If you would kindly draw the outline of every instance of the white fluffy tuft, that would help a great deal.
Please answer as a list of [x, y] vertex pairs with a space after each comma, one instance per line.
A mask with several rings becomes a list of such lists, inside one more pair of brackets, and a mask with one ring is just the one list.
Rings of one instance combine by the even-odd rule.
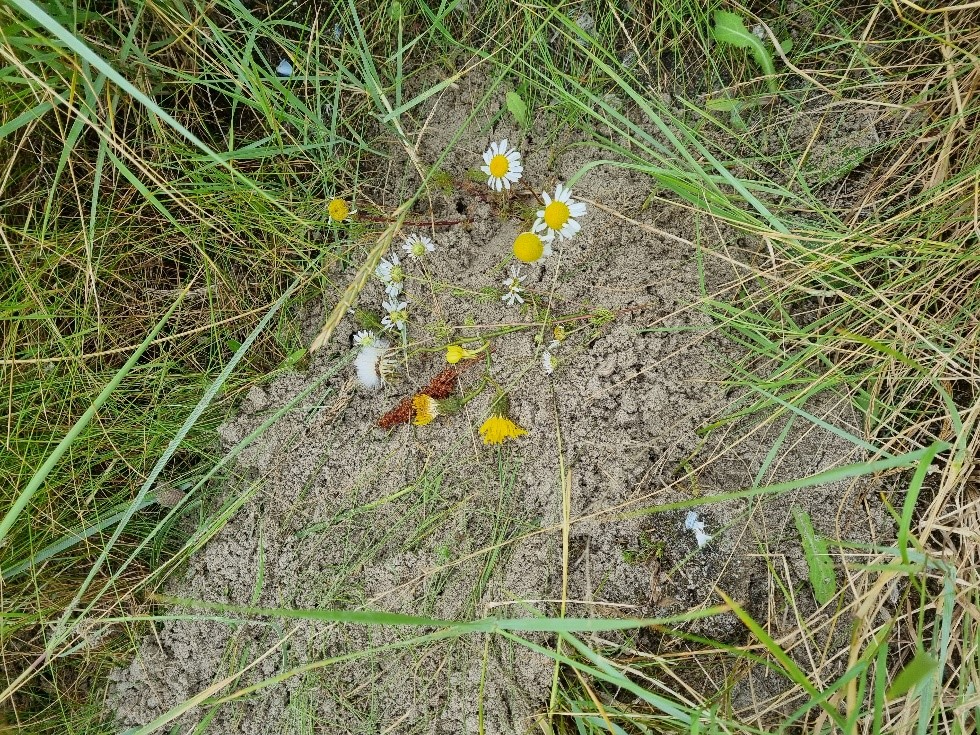
[[355, 365], [358, 382], [369, 390], [376, 390], [385, 384], [386, 366], [385, 354], [389, 345], [385, 340], [378, 340], [375, 344], [362, 347], [355, 358]]

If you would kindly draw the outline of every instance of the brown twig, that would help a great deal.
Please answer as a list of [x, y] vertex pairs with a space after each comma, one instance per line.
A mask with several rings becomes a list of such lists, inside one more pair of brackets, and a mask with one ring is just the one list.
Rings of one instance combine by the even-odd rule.
[[[406, 220], [402, 226], [423, 227], [448, 227], [460, 224], [468, 223], [471, 221], [468, 217], [454, 220]], [[358, 215], [358, 221], [362, 221], [387, 224], [395, 220], [390, 218], [370, 215]]]

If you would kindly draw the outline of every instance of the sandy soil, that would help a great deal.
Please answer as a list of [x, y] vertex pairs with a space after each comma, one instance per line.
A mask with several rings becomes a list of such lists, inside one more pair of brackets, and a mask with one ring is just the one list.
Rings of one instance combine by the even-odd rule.
[[[874, 494], [846, 483], [695, 507], [712, 540], [701, 549], [685, 525], [686, 509], [664, 510], [658, 506], [736, 491], [759, 484], [790, 480], [858, 459], [850, 443], [798, 416], [788, 429], [776, 462], [766, 460], [788, 417], [761, 424], [741, 422], [704, 440], [698, 430], [732, 403], [727, 364], [742, 355], [696, 307], [704, 292], [724, 294], [753, 261], [755, 244], [679, 206], [649, 205], [650, 178], [612, 167], [593, 168], [573, 189], [589, 206], [581, 233], [544, 262], [523, 268], [533, 307], [509, 308], [498, 296], [513, 244], [532, 200], [519, 195], [508, 205], [465, 182], [489, 142], [506, 137], [524, 153], [526, 180], [535, 191], [551, 190], [600, 154], [539, 130], [523, 133], [504, 119], [491, 127], [500, 99], [476, 116], [442, 166], [455, 184], [419, 204], [418, 218], [469, 220], [431, 232], [439, 248], [423, 268], [409, 263], [410, 352], [399, 356], [400, 375], [377, 394], [356, 387], [348, 370], [309, 396], [243, 453], [227, 493], [254, 492], [218, 536], [199, 553], [169, 593], [210, 602], [270, 607], [376, 609], [455, 619], [558, 613], [562, 590], [563, 472], [570, 487], [569, 615], [657, 616], [718, 604], [717, 586], [782, 633], [799, 626], [778, 585], [791, 589], [802, 616], [817, 614], [791, 509], [808, 509], [819, 532], [831, 538], [865, 542], [891, 532]], [[554, 670], [550, 660], [498, 637], [477, 636], [384, 651], [304, 672], [219, 707], [194, 708], [179, 721], [185, 728], [210, 716], [207, 732], [478, 733], [529, 732], [547, 704]], [[121, 726], [142, 725], [277, 647], [223, 693], [308, 663], [407, 641], [421, 631], [266, 619], [262, 622], [168, 621], [147, 637], [135, 662], [115, 673], [109, 701]], [[493, 339], [490, 367], [477, 366], [464, 373], [464, 392], [486, 373], [511, 392], [513, 417], [529, 434], [498, 449], [483, 446], [477, 432], [494, 394], [488, 389], [457, 415], [424, 427], [376, 428], [377, 418], [443, 367], [443, 345], [504, 328], [515, 328]], [[231, 447], [323, 373], [357, 328], [351, 318], [307, 369], [251, 390], [239, 413], [220, 429], [222, 444]], [[442, 97], [418, 144], [422, 161], [435, 161], [471, 112], [479, 83], [465, 81]], [[782, 686], [770, 676], [748, 670], [730, 699], [734, 709], [757, 707]], [[728, 614], [690, 626], [689, 630], [731, 642], [745, 641], [744, 629]], [[859, 434], [858, 420], [827, 394], [807, 407], [814, 415]], [[411, 178], [407, 163], [395, 155], [379, 203], [394, 208]], [[567, 330], [553, 375], [543, 374], [540, 354], [558, 322]], [[373, 281], [358, 305], [377, 310], [383, 289]], [[828, 625], [823, 631], [830, 657], [847, 634]], [[314, 310], [300, 316], [312, 338], [324, 315]], [[673, 686], [709, 686], [703, 672]], [[594, 644], [606, 649], [622, 639], [606, 635]], [[698, 253], [693, 242], [725, 257]], [[781, 566], [767, 569], [763, 552]]]

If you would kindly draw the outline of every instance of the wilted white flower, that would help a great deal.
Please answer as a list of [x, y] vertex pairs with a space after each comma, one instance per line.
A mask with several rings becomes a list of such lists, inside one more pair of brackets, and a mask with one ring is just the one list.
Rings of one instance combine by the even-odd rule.
[[541, 359], [543, 372], [547, 375], [551, 375], [557, 365], [557, 360], [551, 353], [550, 348], [543, 351]]
[[435, 251], [435, 244], [431, 238], [414, 234], [408, 236], [402, 246], [402, 248], [407, 255], [417, 260], [423, 258], [426, 254]]
[[480, 168], [488, 177], [487, 185], [499, 193], [503, 188], [510, 189], [512, 183], [516, 183], [521, 177], [523, 170], [520, 153], [514, 149], [508, 150], [508, 142], [506, 138], [501, 141], [490, 144], [488, 150], [484, 152], [483, 157], [486, 164]]
[[377, 340], [374, 344], [361, 347], [355, 359], [355, 365], [357, 378], [361, 385], [370, 390], [375, 390], [381, 387], [392, 373], [388, 352], [389, 343], [384, 340]]
[[524, 300], [521, 295], [523, 289], [520, 274], [520, 265], [510, 267], [510, 277], [504, 280], [503, 284], [508, 290], [500, 299], [509, 306], [514, 306], [523, 302]]
[[382, 302], [382, 307], [386, 311], [386, 315], [382, 320], [382, 324], [386, 327], [391, 328], [395, 328], [404, 333], [407, 328], [407, 321], [408, 317], [407, 310], [407, 303], [403, 301], [397, 301], [394, 297], [389, 301]]
[[558, 182], [553, 200], [546, 191], [542, 194], [545, 204], [544, 209], [537, 211], [537, 218], [532, 227], [532, 231], [556, 235], [562, 239], [570, 239], [582, 228], [575, 218], [584, 216], [586, 209], [585, 205], [572, 199], [570, 189]]

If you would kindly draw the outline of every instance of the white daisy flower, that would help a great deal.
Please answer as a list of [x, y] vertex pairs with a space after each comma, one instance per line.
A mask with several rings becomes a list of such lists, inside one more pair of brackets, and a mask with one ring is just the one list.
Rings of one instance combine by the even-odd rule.
[[407, 237], [402, 247], [407, 256], [417, 260], [421, 259], [435, 250], [435, 242], [429, 237], [412, 234]]
[[385, 291], [391, 299], [396, 299], [403, 289], [405, 276], [404, 270], [401, 266], [401, 262], [396, 253], [392, 252], [387, 259], [382, 259], [376, 269], [375, 274], [385, 285]]
[[521, 295], [523, 289], [520, 274], [520, 266], [510, 266], [510, 277], [504, 280], [503, 284], [508, 290], [500, 299], [509, 306], [513, 306], [525, 302]]
[[[546, 191], [542, 194], [545, 204], [544, 209], [538, 211], [536, 220], [532, 227], [532, 231], [556, 235], [562, 239], [570, 239], [582, 228], [575, 218], [584, 216], [586, 210], [585, 204], [571, 199], [571, 189], [558, 182], [553, 199]], [[546, 246], [545, 255], [549, 255], [551, 250], [549, 242]]]
[[685, 519], [685, 529], [693, 531], [695, 535], [695, 539], [699, 548], [704, 546], [713, 537], [704, 531], [704, 522], [698, 519], [698, 515], [696, 511], [689, 511]]
[[363, 330], [356, 333], [353, 338], [353, 344], [360, 347], [371, 347], [375, 345], [379, 342], [378, 336], [371, 330]]
[[509, 190], [512, 184], [520, 180], [523, 170], [520, 153], [515, 149], [508, 149], [508, 142], [506, 138], [499, 142], [490, 144], [488, 150], [484, 152], [483, 157], [485, 165], [480, 168], [488, 177], [487, 183], [490, 188], [498, 192], [505, 188]]
[[388, 328], [394, 328], [404, 333], [407, 328], [407, 321], [408, 317], [407, 310], [407, 303], [403, 301], [398, 301], [393, 296], [392, 299], [382, 303], [382, 307], [386, 311], [386, 315], [382, 320], [382, 324]]
[[381, 387], [392, 373], [392, 368], [388, 353], [389, 342], [383, 340], [377, 340], [371, 345], [361, 347], [355, 359], [355, 366], [357, 378], [361, 385], [370, 390], [375, 390]]

